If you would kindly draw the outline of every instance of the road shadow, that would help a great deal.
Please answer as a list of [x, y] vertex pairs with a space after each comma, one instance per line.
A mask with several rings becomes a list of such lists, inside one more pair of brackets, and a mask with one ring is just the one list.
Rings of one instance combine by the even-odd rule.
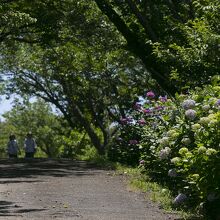
[[36, 212], [44, 211], [46, 210], [45, 208], [41, 209], [31, 209], [33, 208], [28, 209], [24, 209], [20, 206], [16, 205], [15, 204], [14, 202], [6, 201], [0, 201], [0, 216], [6, 216], [4, 217], [9, 216], [7, 217], [12, 216], [17, 217], [22, 216], [21, 213], [25, 213]]
[[[0, 159], [0, 180], [0, 184], [9, 183], [15, 183], [18, 181], [31, 182], [27, 179], [23, 180], [13, 180], [19, 178], [34, 178], [38, 176], [49, 176], [56, 177], [75, 176], [94, 175], [104, 169], [98, 168], [93, 164], [87, 163], [85, 161], [81, 161], [64, 159], [47, 159], [36, 158], [32, 159]], [[1, 180], [5, 178], [10, 180]]]

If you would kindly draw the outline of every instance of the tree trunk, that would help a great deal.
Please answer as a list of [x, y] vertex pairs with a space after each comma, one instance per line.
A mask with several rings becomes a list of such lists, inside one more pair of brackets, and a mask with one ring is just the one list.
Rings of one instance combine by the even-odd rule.
[[101, 144], [101, 142], [99, 138], [92, 127], [89, 121], [85, 118], [83, 114], [80, 110], [78, 106], [72, 103], [72, 105], [74, 112], [77, 116], [79, 119], [81, 124], [84, 128], [85, 130], [88, 134], [93, 144], [97, 150], [100, 155], [104, 155], [105, 153], [105, 145], [103, 144]]

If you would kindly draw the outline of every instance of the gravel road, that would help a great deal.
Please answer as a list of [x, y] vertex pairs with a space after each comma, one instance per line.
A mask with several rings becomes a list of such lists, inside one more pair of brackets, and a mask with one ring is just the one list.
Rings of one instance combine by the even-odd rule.
[[12, 160], [0, 159], [0, 220], [36, 219], [43, 220], [57, 219], [90, 220], [172, 220], [177, 219], [176, 216], [166, 213], [155, 204], [146, 199], [143, 194], [129, 191], [127, 186], [125, 177], [118, 175], [114, 175], [114, 171], [105, 170], [89, 165], [84, 162], [68, 160], [59, 160], [37, 159], [25, 161], [24, 159]]

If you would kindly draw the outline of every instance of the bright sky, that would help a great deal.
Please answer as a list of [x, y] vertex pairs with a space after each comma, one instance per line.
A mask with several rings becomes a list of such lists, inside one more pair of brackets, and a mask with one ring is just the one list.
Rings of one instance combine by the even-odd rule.
[[[5, 119], [2, 116], [5, 112], [10, 111], [12, 108], [13, 103], [12, 103], [15, 97], [16, 96], [12, 96], [8, 101], [6, 98], [6, 96], [0, 96], [0, 120], [2, 121]], [[51, 105], [52, 109], [52, 111], [56, 114], [62, 114], [59, 112], [60, 111], [56, 109], [54, 105]], [[32, 102], [33, 102], [37, 99], [34, 97], [29, 100]]]
[[13, 98], [12, 98], [8, 100], [5, 99], [5, 96], [1, 96], [0, 105], [0, 118], [2, 121], [3, 117], [2, 119], [2, 114], [8, 111], [12, 108], [12, 104]]

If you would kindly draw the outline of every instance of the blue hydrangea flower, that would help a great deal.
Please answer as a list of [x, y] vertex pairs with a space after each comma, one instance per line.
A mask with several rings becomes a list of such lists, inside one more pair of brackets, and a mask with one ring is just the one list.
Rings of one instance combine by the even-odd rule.
[[179, 205], [185, 202], [187, 198], [187, 196], [185, 194], [181, 193], [174, 199], [174, 204], [177, 205]]
[[189, 109], [185, 112], [185, 114], [186, 118], [190, 120], [194, 120], [195, 119], [197, 114], [195, 110]]
[[168, 172], [168, 176], [172, 177], [176, 177], [177, 175], [177, 173], [175, 169], [170, 169]]
[[194, 100], [188, 99], [189, 100], [185, 100], [182, 104], [182, 107], [186, 110], [194, 108], [196, 103]]
[[207, 200], [211, 202], [212, 202], [218, 199], [220, 197], [214, 192], [212, 192], [207, 195]]

